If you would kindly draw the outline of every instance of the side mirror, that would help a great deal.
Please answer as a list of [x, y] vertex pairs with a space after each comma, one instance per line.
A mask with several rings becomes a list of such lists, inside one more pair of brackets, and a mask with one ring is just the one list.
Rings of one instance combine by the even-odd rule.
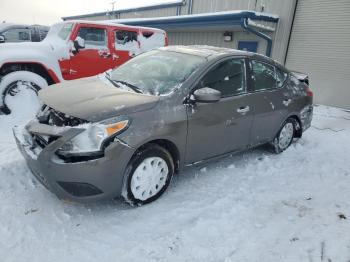
[[5, 43], [5, 36], [4, 35], [0, 35], [0, 43]]
[[77, 53], [78, 52], [79, 52], [80, 49], [84, 49], [85, 47], [85, 40], [82, 38], [78, 36], [74, 41], [74, 47]]
[[197, 89], [193, 94], [194, 100], [195, 102], [204, 103], [213, 103], [219, 101], [221, 98], [221, 92], [215, 89], [209, 88], [210, 87], [205, 87], [203, 88]]

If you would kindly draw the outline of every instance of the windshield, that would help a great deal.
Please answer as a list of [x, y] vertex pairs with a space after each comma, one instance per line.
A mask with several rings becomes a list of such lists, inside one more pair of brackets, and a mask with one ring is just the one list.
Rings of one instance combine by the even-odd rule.
[[59, 23], [52, 25], [47, 35], [47, 38], [54, 37], [58, 37], [63, 40], [67, 40], [67, 39], [71, 32], [73, 27], [73, 23]]
[[142, 93], [154, 95], [165, 95], [171, 93], [175, 88], [180, 87], [183, 82], [196, 70], [198, 69], [200, 65], [206, 61], [205, 58], [193, 55], [175, 52], [159, 50], [155, 50], [146, 53], [134, 58], [111, 72], [111, 80], [127, 83], [137, 88]]

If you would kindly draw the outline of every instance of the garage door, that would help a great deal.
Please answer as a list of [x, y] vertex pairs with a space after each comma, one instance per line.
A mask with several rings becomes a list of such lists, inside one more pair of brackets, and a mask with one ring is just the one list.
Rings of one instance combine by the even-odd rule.
[[350, 109], [350, 0], [299, 0], [298, 3], [286, 61], [286, 66], [290, 69], [296, 70], [310, 74], [310, 85], [314, 92], [316, 103], [335, 106]]

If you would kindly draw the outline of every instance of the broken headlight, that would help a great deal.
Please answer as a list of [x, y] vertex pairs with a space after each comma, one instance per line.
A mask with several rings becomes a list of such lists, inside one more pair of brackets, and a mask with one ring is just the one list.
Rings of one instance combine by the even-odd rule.
[[57, 153], [64, 156], [83, 155], [87, 156], [92, 154], [101, 153], [108, 142], [110, 142], [114, 137], [127, 129], [129, 125], [129, 120], [125, 119], [115, 118], [92, 124], [84, 124], [77, 127], [85, 129], [83, 131], [68, 141], [59, 149]]

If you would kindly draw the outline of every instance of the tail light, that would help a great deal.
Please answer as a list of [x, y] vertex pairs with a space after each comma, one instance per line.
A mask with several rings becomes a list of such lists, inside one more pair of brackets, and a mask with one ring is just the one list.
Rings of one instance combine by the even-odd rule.
[[307, 88], [306, 92], [307, 96], [312, 98], [313, 97], [313, 93], [309, 86], [307, 86]]

